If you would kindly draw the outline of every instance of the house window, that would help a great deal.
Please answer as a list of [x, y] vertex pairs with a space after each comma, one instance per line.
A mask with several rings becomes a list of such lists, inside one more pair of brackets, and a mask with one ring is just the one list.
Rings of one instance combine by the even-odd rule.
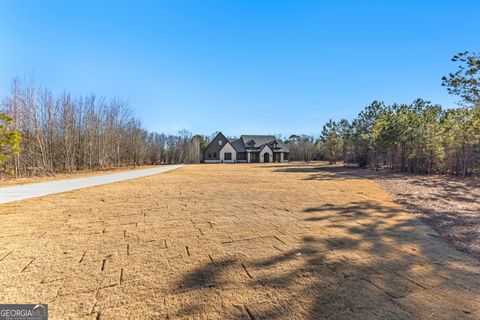
[[208, 158], [211, 159], [212, 158], [212, 154], [210, 153], [208, 153]]
[[223, 142], [222, 140], [219, 140], [219, 144], [220, 146], [224, 143]]
[[232, 160], [232, 153], [225, 153], [224, 158], [226, 160]]
[[213, 153], [213, 158], [216, 158], [217, 156], [216, 152]]

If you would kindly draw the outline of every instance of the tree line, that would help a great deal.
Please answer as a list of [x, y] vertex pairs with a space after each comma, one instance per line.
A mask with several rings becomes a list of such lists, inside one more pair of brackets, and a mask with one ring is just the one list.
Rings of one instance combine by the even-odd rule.
[[439, 173], [463, 176], [480, 173], [480, 55], [469, 52], [463, 52], [453, 56], [452, 61], [459, 64], [458, 71], [442, 78], [442, 85], [446, 86], [449, 93], [460, 98], [458, 108], [446, 109], [419, 98], [410, 104], [393, 104], [388, 106], [376, 100], [368, 106], [352, 121], [344, 119], [337, 122], [331, 120], [323, 126], [322, 133], [317, 144], [323, 157], [333, 163], [339, 160], [362, 167], [387, 168], [393, 171], [428, 174]]
[[52, 175], [59, 172], [67, 173], [82, 170], [93, 170], [112, 167], [133, 166], [167, 163], [191, 163], [200, 161], [200, 146], [203, 141], [203, 136], [193, 136], [189, 131], [182, 131], [177, 135], [169, 135], [147, 131], [133, 114], [129, 106], [119, 98], [109, 100], [92, 95], [82, 96], [75, 98], [68, 91], [56, 96], [46, 89], [40, 89], [33, 84], [15, 79], [12, 84], [10, 93], [3, 99], [0, 117], [0, 163], [2, 172], [18, 176], [39, 175]]
[[[55, 96], [49, 91], [15, 79], [12, 83], [11, 92], [2, 101], [0, 112], [0, 168], [2, 172], [18, 176], [35, 175], [51, 175], [55, 173], [116, 167], [171, 163], [199, 163], [202, 159], [202, 154], [212, 137], [196, 135], [184, 130], [174, 135], [146, 131], [126, 103], [119, 99], [109, 100], [90, 95], [75, 98], [68, 92]], [[306, 135], [291, 135], [285, 142], [290, 150], [289, 161], [327, 160], [333, 163], [340, 161], [362, 167], [385, 168], [394, 171], [421, 174], [443, 173], [463, 176], [480, 173], [480, 55], [472, 52], [463, 52], [455, 55], [451, 60], [458, 64], [457, 71], [442, 78], [442, 85], [446, 87], [449, 93], [458, 97], [460, 107], [447, 109], [420, 98], [409, 104], [398, 104], [387, 105], [379, 101], [373, 101], [352, 120], [329, 121], [323, 126], [319, 139]]]
[[375, 101], [368, 106], [352, 121], [343, 119], [338, 122], [330, 120], [323, 128], [320, 140], [320, 147], [325, 158], [333, 163], [339, 160], [357, 165], [361, 167], [387, 168], [392, 171], [405, 172], [420, 174], [445, 173], [464, 176], [480, 172], [480, 107], [470, 108], [444, 109], [440, 106], [418, 98], [411, 104], [395, 104], [387, 106], [381, 102]]
[[459, 98], [459, 107], [446, 109], [441, 106], [419, 98], [410, 104], [395, 103], [387, 105], [380, 101], [374, 101], [360, 112], [354, 120], [342, 119], [338, 121], [330, 120], [324, 124], [319, 138], [305, 135], [292, 135], [286, 141], [290, 149], [290, 160], [304, 161], [317, 160], [328, 160], [331, 164], [340, 161], [360, 167], [383, 168], [397, 172], [409, 172], [417, 174], [429, 174], [438, 173], [463, 176], [480, 173], [480, 55], [473, 52], [462, 52], [453, 56], [452, 61], [458, 64], [457, 71], [442, 78], [442, 85], [446, 87], [449, 93]]

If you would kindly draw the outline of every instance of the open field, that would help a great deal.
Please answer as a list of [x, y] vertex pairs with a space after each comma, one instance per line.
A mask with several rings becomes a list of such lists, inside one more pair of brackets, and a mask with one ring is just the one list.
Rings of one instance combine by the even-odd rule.
[[0, 236], [0, 300], [6, 303], [49, 303], [50, 319], [115, 319], [119, 318], [176, 319], [385, 319], [480, 319], [480, 266], [476, 261], [442, 242], [437, 233], [393, 202], [389, 195], [371, 180], [292, 163], [284, 165], [192, 165], [159, 175], [34, 199], [0, 206], [2, 229]]
[[[327, 166], [318, 163], [307, 165], [321, 171], [326, 171], [338, 179], [367, 178], [375, 181], [394, 198], [396, 202], [402, 204], [412, 213], [417, 216], [425, 223], [438, 232], [439, 237], [459, 250], [469, 254], [480, 262], [480, 178], [469, 178], [465, 179], [445, 176], [428, 176], [393, 173], [361, 169], [350, 169], [340, 166]], [[311, 179], [322, 179], [326, 176], [321, 173], [317, 175], [311, 175]]]

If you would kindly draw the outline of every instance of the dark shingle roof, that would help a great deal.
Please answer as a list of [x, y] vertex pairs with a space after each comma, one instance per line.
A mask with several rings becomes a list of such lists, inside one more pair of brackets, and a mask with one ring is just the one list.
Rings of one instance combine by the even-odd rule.
[[[244, 144], [245, 148], [249, 149], [256, 148], [254, 149], [261, 148], [266, 144], [268, 144], [272, 147], [272, 142], [276, 141], [277, 143], [277, 147], [275, 151], [289, 152], [288, 148], [285, 145], [282, 140], [276, 138], [275, 136], [271, 135], [242, 135], [239, 140], [242, 140], [243, 144]], [[253, 140], [253, 146], [250, 146], [249, 143], [252, 142]]]
[[262, 146], [267, 143], [269, 143], [277, 139], [272, 135], [242, 135], [240, 139], [242, 139], [243, 142], [248, 148], [247, 143], [253, 140], [254, 142], [254, 148], [258, 148]]
[[233, 139], [235, 140], [230, 140], [230, 142], [234, 148], [237, 152], [246, 152], [245, 147], [241, 139]]
[[[224, 139], [229, 142], [237, 152], [246, 152], [246, 149], [253, 152], [257, 152], [261, 149], [267, 144], [276, 152], [289, 152], [289, 150], [283, 142], [282, 140], [278, 139], [272, 135], [242, 135], [240, 138], [236, 139], [235, 138], [231, 139], [226, 138], [220, 131], [218, 134], [212, 141], [204, 152], [208, 150], [218, 152], [223, 146], [216, 144], [211, 144], [219, 139], [216, 138]], [[273, 143], [275, 140], [277, 143], [277, 147], [273, 149]], [[253, 142], [252, 146], [248, 145], [249, 142]]]

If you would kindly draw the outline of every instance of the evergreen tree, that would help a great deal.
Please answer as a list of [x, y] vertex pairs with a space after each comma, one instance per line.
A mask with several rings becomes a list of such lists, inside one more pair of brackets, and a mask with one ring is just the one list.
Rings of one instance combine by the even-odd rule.
[[342, 141], [338, 131], [339, 128], [335, 122], [330, 119], [323, 127], [320, 139], [322, 143], [322, 151], [325, 157], [329, 162], [333, 164], [341, 157], [342, 145]]
[[20, 150], [20, 136], [18, 131], [11, 129], [10, 125], [14, 120], [8, 116], [5, 112], [0, 112], [0, 165], [3, 165], [5, 162], [7, 160], [14, 155], [18, 154]]

